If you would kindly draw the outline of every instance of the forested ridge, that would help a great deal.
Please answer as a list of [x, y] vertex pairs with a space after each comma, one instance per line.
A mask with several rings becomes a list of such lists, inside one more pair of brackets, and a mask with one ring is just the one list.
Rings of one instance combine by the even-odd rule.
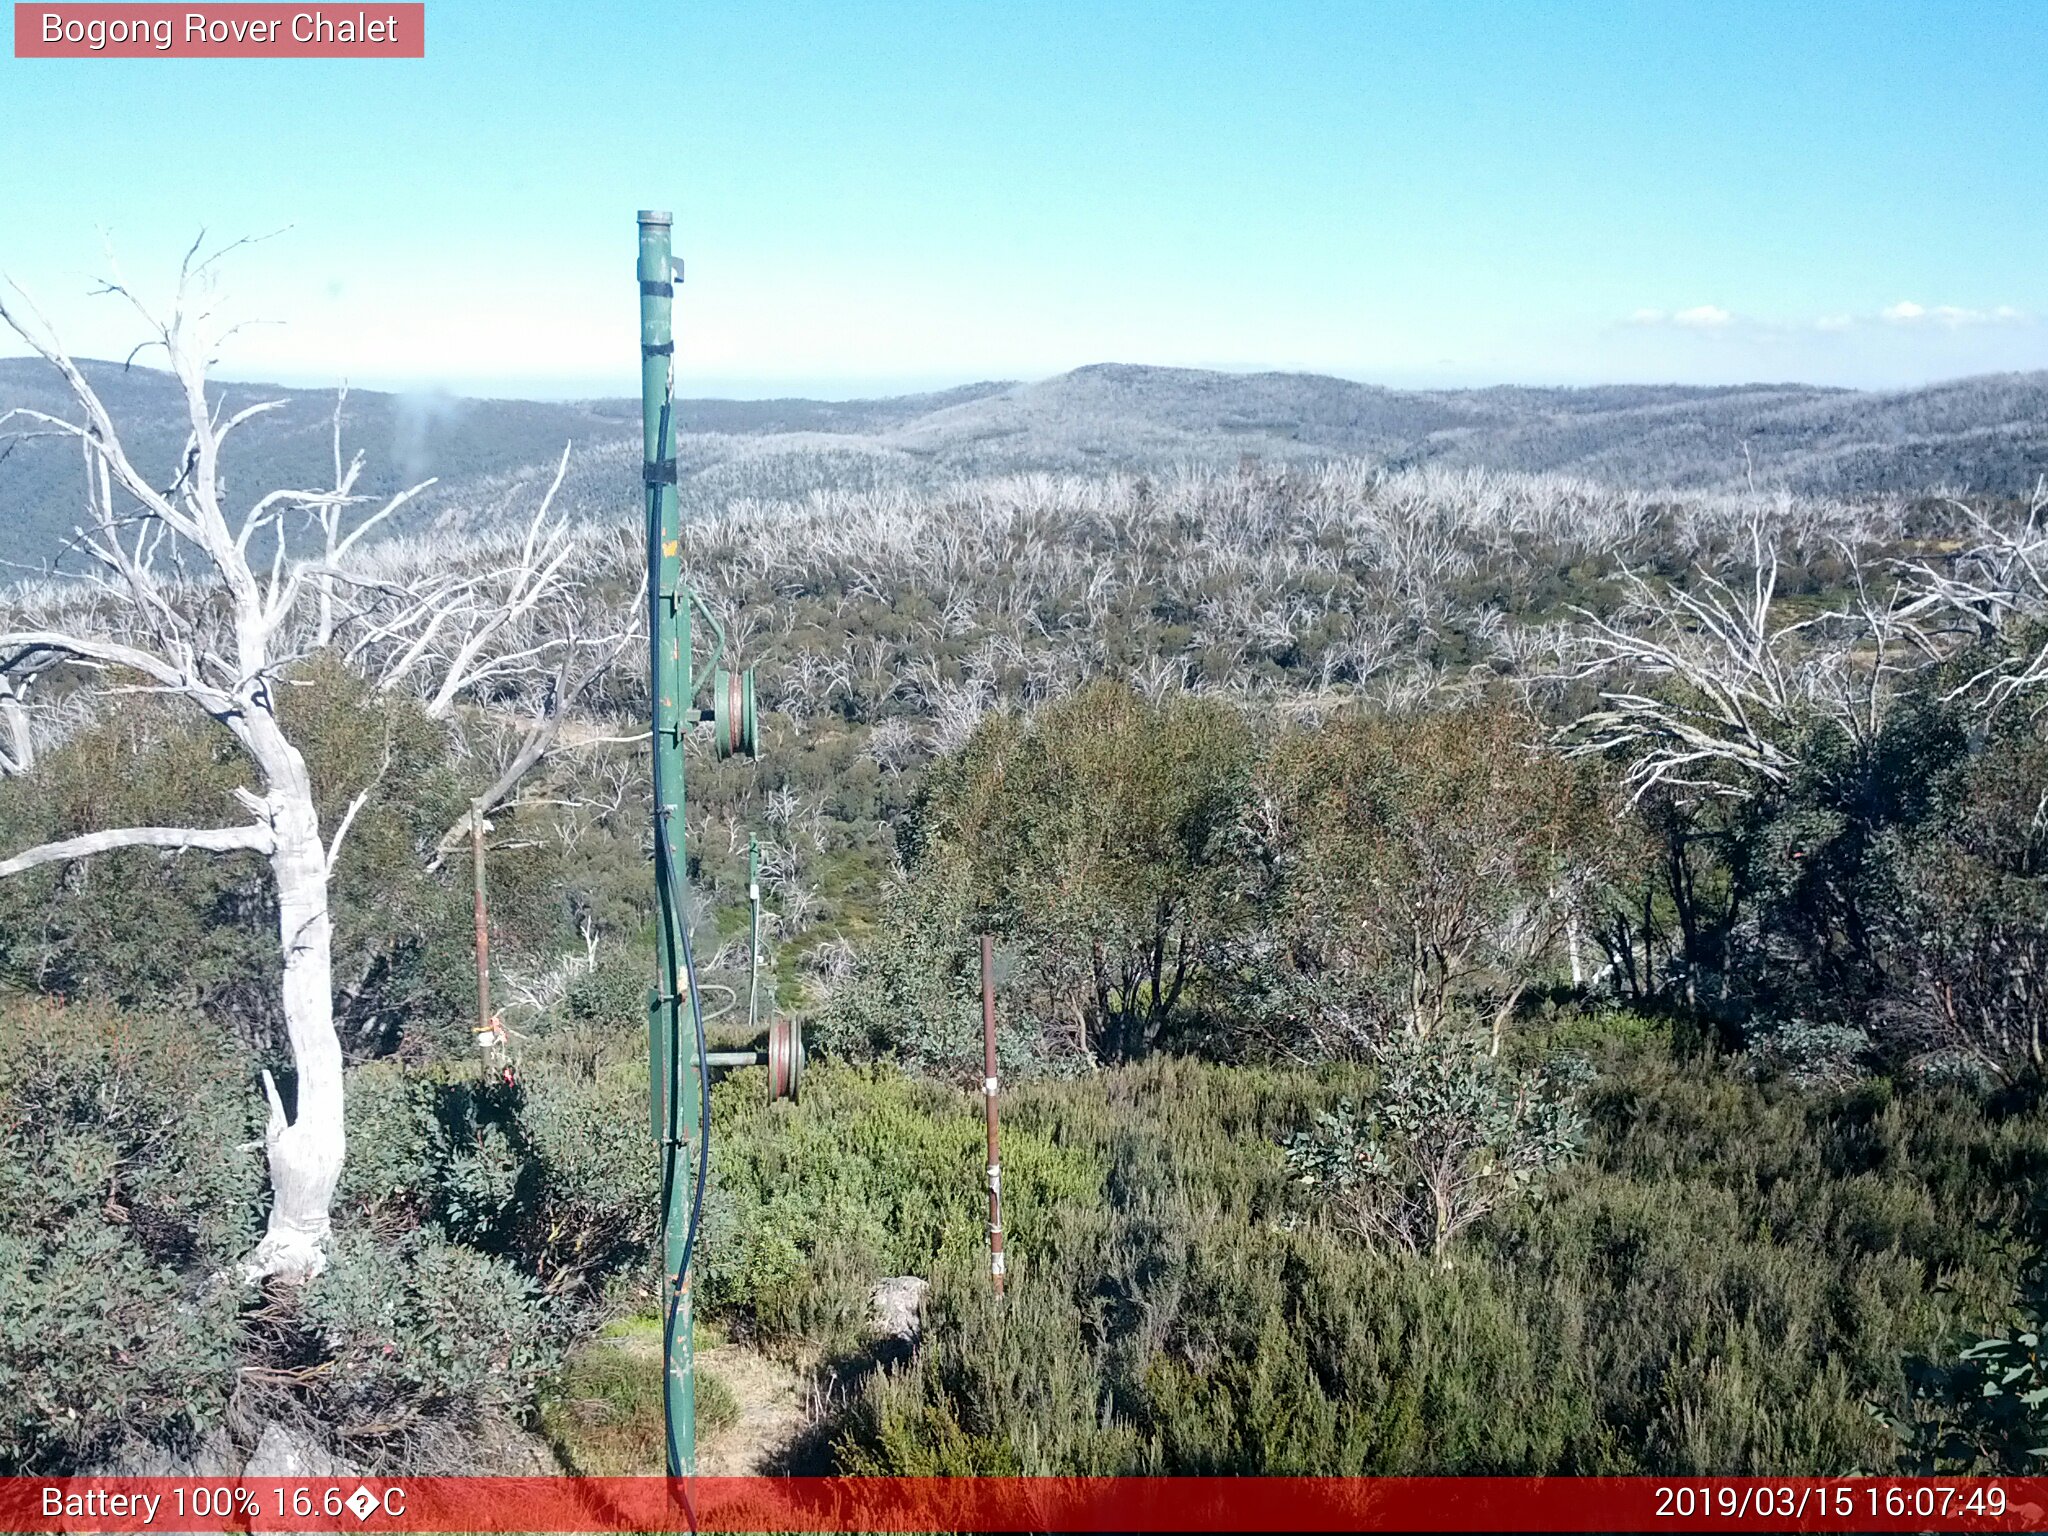
[[[1405, 390], [1310, 373], [1255, 374], [1099, 363], [1039, 381], [984, 381], [935, 392], [856, 400], [686, 399], [678, 403], [680, 495], [687, 512], [713, 516], [732, 498], [790, 500], [857, 489], [943, 496], [976, 479], [1015, 473], [1091, 474], [1232, 466], [1248, 455], [1277, 468], [1356, 458], [1389, 469], [1432, 467], [1573, 475], [1621, 489], [1745, 489], [1751, 481], [1819, 496], [2026, 495], [2048, 467], [2048, 374], [1989, 375], [1888, 392], [1766, 382], [1722, 387], [1635, 385]], [[508, 493], [570, 440], [578, 447], [560, 503], [577, 518], [608, 523], [633, 502], [638, 402], [627, 399], [528, 401], [355, 389], [348, 394], [352, 441], [368, 452], [360, 489], [386, 495], [424, 478], [435, 482], [392, 520], [388, 531], [490, 533], [509, 517]], [[88, 565], [66, 549], [79, 516], [76, 460], [62, 443], [26, 433], [0, 462], [9, 574]], [[272, 487], [313, 483], [326, 473], [334, 391], [226, 381], [214, 387], [229, 409], [265, 399], [284, 402], [236, 455], [237, 482]], [[81, 362], [139, 452], [167, 462], [185, 432], [177, 385], [152, 350], [127, 363]], [[0, 358], [0, 411], [58, 407], [66, 391], [37, 359]]]
[[[764, 1465], [869, 1472], [1810, 1472], [2032, 1468], [2046, 1387], [2024, 1332], [2039, 1323], [2048, 749], [2038, 724], [2048, 620], [2040, 497], [1818, 497], [1779, 490], [1636, 492], [1585, 479], [1344, 461], [1054, 475], [724, 498], [691, 521], [683, 558], [762, 688], [762, 762], [690, 754], [691, 920], [709, 988], [744, 988], [746, 838], [764, 838], [771, 974], [817, 1053], [801, 1104], [766, 1104], [758, 1068], [719, 1083], [699, 1290], [710, 1333], [810, 1382], [802, 1426]], [[208, 1464], [287, 1424], [363, 1468], [500, 1466], [506, 1436], [576, 1471], [657, 1466], [657, 1379], [638, 1340], [658, 1289], [656, 1151], [646, 1135], [644, 992], [653, 973], [638, 526], [537, 517], [546, 472], [506, 480], [514, 530], [400, 532], [350, 555], [362, 606], [290, 629], [273, 701], [333, 844], [334, 1026], [344, 1055], [349, 1139], [324, 1273], [236, 1282], [265, 1213], [262, 1069], [292, 1092], [273, 889], [261, 853], [117, 848], [0, 877], [0, 1455], [8, 1472]], [[235, 817], [247, 774], [217, 722], [156, 690], [109, 691], [107, 666], [43, 660], [0, 699], [0, 858], [116, 826], [213, 825]], [[1011, 1292], [986, 1295], [974, 937], [997, 938]], [[465, 814], [536, 740], [535, 762], [489, 810], [493, 980], [507, 1042], [477, 1046]], [[0, 595], [0, 632], [149, 631], [109, 588], [50, 581]], [[871, 1287], [898, 1274], [931, 1282], [919, 1341], [883, 1348], [866, 1327]], [[490, 611], [492, 655], [556, 645], [541, 669], [453, 666]], [[473, 580], [493, 595], [431, 632], [412, 609]], [[740, 1416], [714, 1365], [703, 1399], [708, 1446]], [[164, 602], [205, 607], [205, 583], [165, 581]]]

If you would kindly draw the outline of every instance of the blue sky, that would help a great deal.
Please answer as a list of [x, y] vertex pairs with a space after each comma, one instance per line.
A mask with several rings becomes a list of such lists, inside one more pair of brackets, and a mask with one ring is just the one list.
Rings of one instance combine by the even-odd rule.
[[1793, 379], [1884, 387], [2048, 363], [2048, 4], [1988, 4], [1319, 3], [1310, 0], [707, 4], [429, 0], [425, 61], [0, 61], [0, 264], [52, 314], [77, 352], [120, 355], [132, 334], [114, 305], [84, 297], [108, 239], [126, 277], [148, 290], [202, 224], [222, 237], [291, 228], [231, 266], [228, 303], [260, 324], [232, 340], [223, 373], [517, 395], [630, 391], [634, 374], [633, 210], [672, 206], [686, 259], [681, 364], [692, 392], [852, 394], [1051, 373], [1094, 361], [1314, 369], [1391, 385]]

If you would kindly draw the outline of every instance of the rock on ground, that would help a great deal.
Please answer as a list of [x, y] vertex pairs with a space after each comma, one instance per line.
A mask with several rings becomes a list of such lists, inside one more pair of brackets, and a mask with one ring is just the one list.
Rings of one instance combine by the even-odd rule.
[[921, 1336], [923, 1307], [929, 1290], [928, 1282], [916, 1276], [897, 1276], [882, 1280], [873, 1288], [870, 1298], [870, 1327], [878, 1338], [897, 1340], [913, 1346]]
[[359, 1469], [326, 1451], [312, 1436], [301, 1430], [289, 1429], [274, 1422], [265, 1425], [243, 1471], [245, 1477], [352, 1477], [360, 1475]]

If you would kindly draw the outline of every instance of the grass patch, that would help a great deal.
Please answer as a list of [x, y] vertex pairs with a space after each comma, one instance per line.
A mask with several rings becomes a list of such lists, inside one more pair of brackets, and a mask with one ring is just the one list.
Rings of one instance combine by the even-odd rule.
[[[540, 1429], [561, 1460], [577, 1476], [659, 1475], [665, 1463], [660, 1317], [637, 1314], [609, 1322], [593, 1340], [575, 1353], [540, 1398]], [[700, 1442], [730, 1430], [739, 1422], [742, 1407], [731, 1388], [719, 1375], [699, 1364], [695, 1374], [696, 1418]], [[703, 1352], [723, 1343], [722, 1330], [699, 1323], [695, 1331], [696, 1348]]]

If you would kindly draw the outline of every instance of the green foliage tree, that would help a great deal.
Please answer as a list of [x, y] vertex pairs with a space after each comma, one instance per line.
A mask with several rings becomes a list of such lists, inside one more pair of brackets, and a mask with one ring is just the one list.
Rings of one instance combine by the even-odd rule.
[[1966, 745], [1963, 723], [1933, 700], [1910, 698], [1895, 703], [1876, 730], [1861, 738], [1814, 726], [1800, 742], [1799, 767], [1785, 787], [1750, 804], [1729, 846], [1749, 908], [1732, 961], [1742, 997], [1766, 1018], [1800, 1016], [1862, 1022], [1890, 989], [1896, 955], [1887, 941], [1888, 919], [1905, 898], [1905, 874], [1896, 855], [1902, 846], [1935, 840], [1948, 820]]
[[2048, 1065], [2048, 813], [2048, 750], [2030, 721], [2009, 730], [1969, 760], [1944, 814], [1928, 829], [1888, 828], [1884, 852], [1899, 872], [1890, 889], [1896, 898], [1877, 913], [1875, 926], [1890, 963], [1890, 985], [1881, 1004], [1885, 1021], [1919, 1049], [1958, 1053], [2001, 1078], [2040, 1074]]
[[1233, 910], [1235, 832], [1254, 757], [1252, 737], [1240, 713], [1225, 703], [1176, 694], [1155, 705], [1124, 684], [1101, 681], [1024, 719], [999, 714], [984, 721], [959, 755], [935, 768], [922, 824], [921, 868], [938, 859], [962, 860], [978, 912], [1023, 955], [1020, 992], [1047, 1028], [1066, 1026], [1078, 1046], [1106, 1062], [1145, 1056], [1186, 1014]]
[[1490, 1032], [1497, 1052], [1504, 1024], [1527, 989], [1548, 976], [1579, 922], [1631, 858], [1630, 843], [1603, 775], [1536, 746], [1528, 721], [1498, 704], [1405, 717], [1356, 714], [1287, 735], [1261, 767], [1255, 806], [1257, 892], [1269, 930], [1248, 971], [1270, 1029], [1309, 1051], [1356, 1050], [1396, 1029], [1427, 1038], [1483, 991], [1492, 993]]
[[[891, 1060], [906, 1069], [944, 1083], [980, 1082], [984, 1066], [977, 934], [969, 862], [950, 847], [938, 847], [919, 863], [915, 876], [897, 880], [884, 899], [875, 936], [860, 950], [852, 976], [834, 987], [816, 1021], [814, 1040], [824, 1052], [854, 1061]], [[1006, 1078], [1059, 1075], [1086, 1064], [1069, 1034], [1049, 1032], [1041, 1019], [1012, 1005], [1014, 977], [999, 977], [997, 1040], [999, 1070]]]
[[[316, 657], [292, 669], [279, 688], [278, 716], [299, 746], [322, 824], [337, 825], [356, 792], [368, 786], [328, 883], [334, 927], [335, 1024], [347, 1054], [358, 1058], [392, 1050], [408, 1028], [417, 1036], [462, 1013], [474, 979], [468, 953], [466, 892], [428, 872], [428, 853], [465, 801], [443, 727], [405, 695], [381, 691], [330, 657]], [[285, 1022], [274, 982], [276, 901], [262, 858], [250, 853], [165, 859], [150, 850], [113, 850], [92, 860], [42, 866], [0, 883], [0, 973], [16, 983], [68, 995], [102, 996], [129, 1006], [200, 1008], [232, 1025], [265, 1065], [281, 1072], [288, 1061]], [[167, 704], [143, 697], [89, 726], [41, 757], [35, 777], [0, 780], [0, 844], [12, 847], [59, 841], [108, 825], [155, 825], [232, 815], [241, 768], [214, 728]]]

